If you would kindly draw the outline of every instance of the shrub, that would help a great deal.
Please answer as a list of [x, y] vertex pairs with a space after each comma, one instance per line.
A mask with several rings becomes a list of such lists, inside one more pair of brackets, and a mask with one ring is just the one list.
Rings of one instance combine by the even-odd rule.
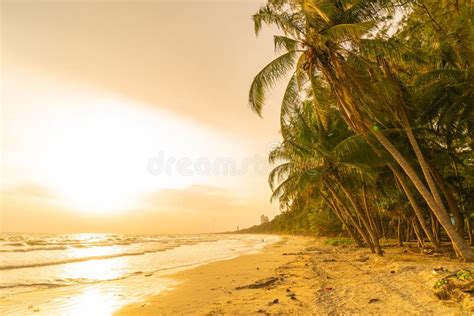
[[348, 238], [330, 238], [325, 241], [326, 246], [327, 245], [334, 246], [344, 246], [353, 244], [353, 240]]

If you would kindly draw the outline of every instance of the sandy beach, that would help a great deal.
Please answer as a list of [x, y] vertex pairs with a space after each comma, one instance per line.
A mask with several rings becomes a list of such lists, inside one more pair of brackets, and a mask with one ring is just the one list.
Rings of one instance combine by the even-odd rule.
[[324, 0], [48, 1], [1, 0], [2, 52], [0, 71], [2, 95], [0, 218], [0, 316], [287, 315], [474, 315], [474, 30], [473, 1]]
[[322, 239], [284, 236], [281, 241], [269, 246], [258, 254], [246, 255], [234, 259], [216, 262], [169, 276], [179, 282], [174, 288], [140, 303], [129, 305], [118, 311], [115, 315], [165, 315], [188, 314], [200, 315], [241, 314], [296, 314], [303, 315], [314, 314], [318, 315], [335, 314], [378, 314], [393, 315], [408, 314], [467, 315], [474, 312], [472, 296], [457, 302], [441, 301], [433, 295], [432, 288], [435, 281], [441, 277], [432, 270], [441, 267], [452, 272], [461, 268], [472, 268], [472, 264], [464, 264], [456, 260], [437, 258], [432, 260], [425, 255], [416, 254], [398, 247], [386, 247], [386, 255], [382, 258], [372, 255], [368, 250], [352, 247], [334, 247], [325, 245]]

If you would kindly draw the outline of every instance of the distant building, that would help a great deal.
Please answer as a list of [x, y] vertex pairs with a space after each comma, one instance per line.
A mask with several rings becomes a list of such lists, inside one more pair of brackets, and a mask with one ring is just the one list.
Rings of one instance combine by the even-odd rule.
[[264, 224], [269, 222], [269, 220], [268, 216], [266, 216], [262, 214], [261, 217], [261, 224]]

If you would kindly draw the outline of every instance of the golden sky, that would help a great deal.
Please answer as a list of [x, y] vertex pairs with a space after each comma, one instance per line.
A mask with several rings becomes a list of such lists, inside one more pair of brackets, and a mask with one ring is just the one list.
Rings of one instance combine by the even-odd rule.
[[2, 112], [1, 231], [75, 232], [88, 231], [166, 233], [204, 232], [230, 230], [258, 223], [259, 214], [276, 215], [279, 207], [269, 204], [270, 191], [267, 184], [268, 165], [266, 161], [269, 148], [278, 141], [278, 113], [280, 93], [273, 94], [262, 121], [247, 107], [247, 93], [253, 76], [274, 56], [271, 31], [255, 37], [251, 17], [261, 4], [257, 1], [13, 1], [1, 1], [1, 48]]

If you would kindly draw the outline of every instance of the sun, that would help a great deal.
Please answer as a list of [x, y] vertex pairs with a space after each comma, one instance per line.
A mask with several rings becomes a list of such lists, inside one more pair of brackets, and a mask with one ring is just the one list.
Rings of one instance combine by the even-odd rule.
[[172, 150], [163, 138], [166, 133], [161, 128], [167, 128], [156, 115], [152, 115], [145, 109], [114, 99], [106, 99], [87, 104], [87, 114], [77, 113], [70, 115], [63, 113], [61, 123], [49, 128], [46, 149], [37, 157], [36, 167], [41, 166], [43, 182], [53, 189], [67, 207], [87, 214], [111, 214], [138, 207], [140, 198], [145, 192], [175, 185], [172, 180], [165, 183], [147, 173], [147, 161], [152, 155], [157, 143]]
[[94, 214], [112, 214], [119, 213], [134, 207], [137, 194], [134, 194], [133, 190], [116, 185], [112, 182], [106, 181], [102, 181], [102, 183], [91, 184], [89, 183], [64, 183], [64, 185], [56, 190], [57, 191], [67, 206], [83, 213]]
[[[155, 175], [149, 169], [149, 161], [161, 153], [175, 161], [181, 158], [222, 156], [224, 148], [235, 148], [224, 139], [203, 126], [171, 112], [162, 110], [158, 105], [144, 104], [138, 101], [99, 91], [37, 77], [14, 69], [10, 76], [10, 95], [9, 106], [5, 111], [10, 119], [6, 120], [4, 144], [8, 152], [6, 164], [15, 167], [14, 177], [9, 178], [10, 186], [20, 183], [37, 183], [57, 195], [55, 200], [64, 208], [87, 214], [112, 214], [128, 210], [136, 210], [145, 206], [146, 195], [164, 189], [176, 189], [217, 180], [197, 174], [192, 176], [180, 174], [175, 167], [172, 174]], [[31, 88], [35, 98], [24, 98], [24, 82]]]
[[63, 133], [51, 139], [51, 145], [49, 153], [43, 156], [45, 168], [48, 172], [44, 179], [58, 194], [67, 206], [85, 213], [106, 214], [117, 212], [133, 207], [138, 194], [146, 189], [148, 176], [144, 171], [144, 167], [147, 148], [147, 140], [130, 128], [131, 122], [127, 119], [127, 115], [117, 107], [106, 114], [99, 111], [90, 113], [86, 118], [71, 119], [66, 123], [70, 126]]

